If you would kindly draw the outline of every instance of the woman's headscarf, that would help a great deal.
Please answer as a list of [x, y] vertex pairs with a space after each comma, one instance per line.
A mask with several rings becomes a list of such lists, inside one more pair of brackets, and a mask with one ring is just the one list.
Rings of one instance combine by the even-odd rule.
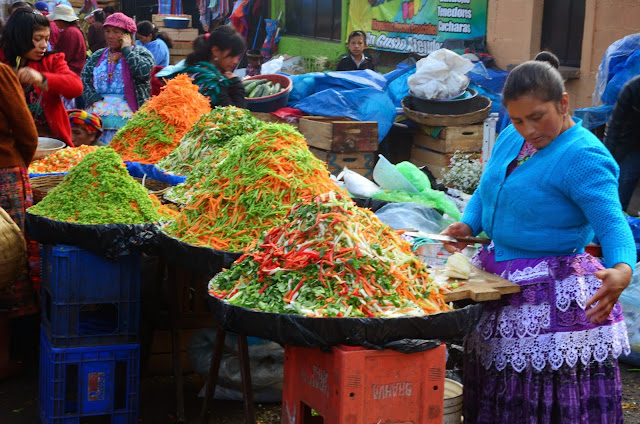
[[100, 117], [96, 114], [88, 112], [84, 110], [76, 109], [67, 110], [71, 126], [72, 127], [78, 126], [84, 129], [89, 133], [97, 132], [99, 137], [102, 133], [102, 121]]

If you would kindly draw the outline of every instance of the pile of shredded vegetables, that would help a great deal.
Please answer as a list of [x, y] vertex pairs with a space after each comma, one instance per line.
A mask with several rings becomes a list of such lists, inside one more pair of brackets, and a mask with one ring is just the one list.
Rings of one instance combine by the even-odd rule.
[[210, 294], [235, 305], [268, 312], [298, 314], [316, 317], [378, 317], [417, 316], [450, 310], [443, 296], [447, 289], [434, 283], [425, 266], [411, 251], [410, 245], [371, 212], [355, 206], [351, 200], [334, 193], [327, 194], [296, 204], [291, 210], [281, 225], [270, 230], [264, 238], [237, 260], [231, 268], [220, 273], [209, 282]]
[[58, 173], [65, 173], [80, 162], [85, 156], [87, 154], [95, 151], [98, 147], [94, 146], [81, 145], [77, 147], [69, 147], [59, 150], [52, 154], [42, 159], [31, 162], [28, 168], [28, 172], [31, 174]]
[[197, 164], [216, 154], [216, 152], [225, 147], [234, 137], [254, 131], [262, 126], [263, 122], [253, 117], [249, 111], [232, 106], [217, 107], [212, 111], [199, 119], [183, 137], [178, 147], [170, 154], [158, 163], [158, 167], [168, 172], [184, 175], [188, 174]]
[[118, 152], [124, 160], [150, 164], [154, 164], [172, 152], [179, 144], [182, 137], [201, 116], [211, 111], [209, 104], [209, 99], [198, 92], [198, 88], [186, 74], [181, 74], [169, 81], [162, 89], [161, 93], [147, 101], [115, 135], [109, 146]]
[[185, 184], [169, 191], [165, 197], [186, 205], [176, 219], [166, 230], [171, 235], [187, 243], [229, 251], [241, 251], [265, 231], [280, 223], [292, 204], [300, 198], [310, 197], [339, 189], [330, 178], [325, 164], [315, 157], [309, 150], [302, 135], [288, 124], [265, 124], [259, 131], [235, 138], [226, 151], [220, 153], [214, 160], [203, 162], [188, 176]]
[[161, 205], [157, 198], [148, 194], [146, 189], [129, 175], [119, 155], [112, 148], [102, 147], [86, 155], [81, 162], [69, 171], [60, 184], [50, 191], [40, 203], [28, 209], [30, 213], [47, 217], [54, 220], [86, 224], [136, 224], [156, 222], [169, 219], [177, 213]]

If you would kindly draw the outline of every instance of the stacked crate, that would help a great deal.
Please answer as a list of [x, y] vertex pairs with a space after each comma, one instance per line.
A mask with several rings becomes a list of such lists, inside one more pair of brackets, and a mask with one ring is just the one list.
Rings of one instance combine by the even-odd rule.
[[305, 138], [311, 152], [318, 158], [327, 163], [330, 172], [335, 175], [339, 174], [345, 166], [351, 170], [371, 179], [375, 163], [378, 146], [378, 134], [377, 121], [354, 121], [348, 118], [313, 116], [305, 116], [299, 120], [299, 131]]
[[169, 49], [170, 55], [170, 63], [175, 64], [186, 58], [186, 56], [192, 52], [192, 43], [198, 36], [198, 29], [196, 28], [175, 29], [171, 28], [166, 28], [164, 22], [164, 18], [171, 17], [187, 18], [191, 19], [191, 15], [161, 15], [157, 14], [152, 16], [152, 21], [158, 29], [158, 30], [166, 33], [173, 39], [173, 48]]
[[140, 255], [135, 253], [113, 261], [74, 246], [58, 245], [42, 245], [42, 314], [39, 381], [39, 411], [42, 424], [63, 424], [97, 420], [113, 424], [136, 423], [138, 413], [139, 373]]
[[470, 154], [474, 157], [480, 158], [481, 156], [483, 141], [483, 123], [471, 125], [443, 127], [434, 137], [427, 132], [432, 128], [424, 128], [418, 131], [414, 136], [413, 145], [410, 159], [412, 163], [419, 167], [426, 166], [436, 178], [440, 178], [443, 174], [443, 170], [448, 166], [452, 157], [456, 152], [460, 152]]

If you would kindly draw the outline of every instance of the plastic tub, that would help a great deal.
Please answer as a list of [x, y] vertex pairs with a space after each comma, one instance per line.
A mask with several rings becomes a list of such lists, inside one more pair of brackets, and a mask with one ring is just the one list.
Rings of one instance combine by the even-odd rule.
[[271, 95], [262, 97], [252, 98], [245, 97], [247, 104], [247, 109], [254, 112], [272, 112], [287, 106], [289, 95], [292, 90], [293, 84], [291, 79], [285, 75], [277, 74], [263, 74], [245, 78], [243, 81], [261, 79], [265, 79], [272, 82], [273, 84], [280, 83], [282, 90], [278, 93]]
[[428, 99], [417, 96], [410, 92], [415, 110], [426, 113], [433, 114], [459, 114], [472, 112], [477, 110], [477, 103], [474, 99], [478, 94], [476, 90], [472, 88], [466, 89], [467, 96], [455, 98], [447, 100], [440, 100]]
[[62, 141], [57, 139], [44, 137], [38, 137], [38, 143], [36, 151], [34, 155], [33, 160], [38, 160], [43, 158], [65, 147], [67, 145]]
[[445, 379], [444, 390], [444, 399], [443, 424], [460, 424], [462, 420], [463, 392], [463, 385], [451, 379]]
[[187, 18], [172, 17], [168, 17], [163, 19], [164, 24], [166, 28], [175, 29], [184, 29], [188, 28], [191, 19]]

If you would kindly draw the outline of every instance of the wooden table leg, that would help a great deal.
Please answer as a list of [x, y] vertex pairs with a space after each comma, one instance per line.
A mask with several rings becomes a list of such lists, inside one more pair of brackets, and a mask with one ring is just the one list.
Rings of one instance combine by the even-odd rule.
[[171, 332], [172, 354], [173, 371], [176, 391], [176, 422], [181, 423], [186, 422], [184, 408], [184, 387], [183, 374], [181, 364], [180, 331], [180, 325], [182, 314], [183, 287], [184, 279], [178, 277], [177, 269], [175, 265], [170, 265], [169, 270], [169, 285], [168, 289], [171, 326], [170, 330]]
[[247, 335], [238, 335], [238, 346], [240, 365], [242, 385], [245, 413], [245, 417], [247, 424], [256, 424], [255, 413], [255, 406], [253, 400], [253, 395], [251, 383], [251, 377], [247, 338]]
[[216, 339], [215, 338], [214, 350], [211, 358], [208, 376], [205, 383], [205, 388], [204, 399], [200, 417], [200, 424], [207, 424], [206, 420], [209, 407], [211, 403], [211, 399], [215, 392], [223, 351], [226, 336], [226, 332], [219, 326], [217, 326]]

